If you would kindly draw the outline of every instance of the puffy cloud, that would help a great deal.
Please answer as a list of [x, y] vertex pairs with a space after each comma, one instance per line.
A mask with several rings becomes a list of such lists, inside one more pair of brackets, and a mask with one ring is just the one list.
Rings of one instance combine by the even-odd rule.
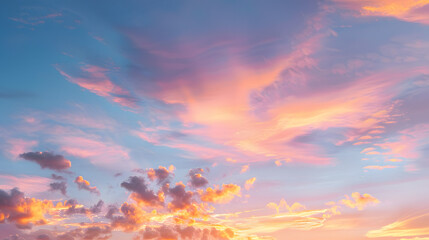
[[51, 201], [44, 201], [33, 198], [28, 198], [23, 195], [25, 194], [21, 192], [15, 188], [8, 193], [0, 189], [0, 223], [6, 222], [15, 223], [18, 228], [31, 228], [33, 224], [38, 225], [46, 224], [47, 222], [44, 217], [44, 214], [48, 212], [53, 206]]
[[192, 203], [193, 192], [187, 191], [185, 189], [185, 185], [181, 183], [177, 183], [175, 187], [169, 189], [167, 194], [172, 197], [173, 200], [169, 203], [168, 208], [174, 211], [188, 208]]
[[290, 207], [285, 200], [286, 199], [280, 199], [282, 200], [278, 204], [271, 202], [267, 204], [267, 207], [276, 210], [277, 214], [279, 214], [281, 210], [286, 210], [289, 212], [295, 212], [293, 211], [305, 209], [305, 206], [297, 202], [293, 203]]
[[396, 237], [394, 238], [403, 237], [416, 237], [414, 239], [426, 239], [429, 234], [429, 227], [427, 223], [429, 222], [429, 213], [424, 214], [400, 220], [398, 220], [379, 229], [370, 231], [365, 235], [370, 238], [387, 237]]
[[377, 198], [374, 197], [369, 194], [363, 194], [363, 195], [357, 192], [355, 192], [351, 194], [351, 198], [347, 195], [344, 196], [347, 198], [340, 200], [340, 203], [348, 207], [353, 208], [357, 208], [359, 211], [364, 209], [367, 205], [372, 205], [376, 204], [380, 202]]
[[67, 169], [71, 167], [71, 162], [63, 157], [62, 155], [57, 155], [53, 153], [49, 152], [26, 152], [28, 153], [23, 153], [18, 156], [21, 157], [21, 158], [38, 163], [41, 167], [42, 169], [46, 168], [59, 171]]
[[54, 182], [49, 184], [50, 190], [51, 191], [60, 191], [65, 197], [67, 194], [67, 183], [65, 182]]
[[220, 189], [217, 185], [215, 188], [208, 187], [205, 191], [199, 191], [200, 196], [201, 200], [205, 202], [220, 203], [220, 204], [229, 202], [236, 196], [241, 196], [241, 187], [234, 184], [223, 184], [221, 188]]
[[158, 169], [155, 169], [151, 168], [147, 170], [147, 175], [149, 179], [153, 181], [156, 180], [159, 182], [157, 183], [161, 183], [168, 179], [175, 169], [173, 165], [171, 165], [168, 169], [162, 166], [159, 166]]
[[96, 186], [92, 186], [91, 188], [89, 181], [85, 180], [82, 176], [78, 176], [74, 181], [77, 185], [79, 189], [84, 190], [86, 190], [92, 193], [99, 194], [101, 194], [100, 193]]
[[92, 206], [88, 209], [86, 208], [82, 205], [78, 204], [78, 203], [75, 199], [71, 199], [67, 201], [66, 201], [64, 205], [64, 207], [66, 207], [67, 208], [63, 211], [62, 212], [67, 215], [82, 214], [88, 215], [93, 214], [97, 214], [101, 212], [102, 208], [104, 205], [104, 201], [100, 200], [96, 204]]
[[128, 182], [126, 181], [121, 183], [121, 186], [128, 190], [134, 192], [131, 194], [131, 198], [140, 204], [145, 206], [158, 207], [163, 206], [164, 204], [163, 192], [159, 192], [157, 196], [153, 191], [154, 190], [149, 189], [146, 183], [145, 182], [144, 178], [136, 176], [133, 176], [129, 178]]
[[251, 188], [256, 180], [256, 179], [254, 176], [253, 178], [246, 180], [245, 185], [245, 189], [248, 190]]
[[133, 231], [141, 227], [142, 224], [149, 222], [150, 219], [146, 212], [137, 206], [133, 204], [123, 203], [120, 209], [122, 216], [115, 216], [114, 214], [117, 210], [111, 207], [106, 217], [111, 218], [111, 226], [114, 228], [120, 228], [126, 231]]
[[208, 184], [208, 180], [204, 177], [201, 175], [204, 173], [204, 169], [200, 168], [194, 168], [196, 169], [192, 169], [189, 171], [189, 175], [191, 179], [189, 183], [190, 183], [191, 186], [196, 188], [203, 187]]

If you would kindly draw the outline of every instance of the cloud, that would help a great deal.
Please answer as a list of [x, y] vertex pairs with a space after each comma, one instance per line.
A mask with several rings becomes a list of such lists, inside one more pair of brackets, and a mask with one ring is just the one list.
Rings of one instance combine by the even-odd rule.
[[167, 193], [171, 198], [172, 196], [172, 201], [168, 204], [168, 208], [174, 211], [186, 209], [190, 207], [192, 203], [193, 192], [187, 191], [185, 189], [185, 185], [181, 183], [177, 183], [175, 187], [169, 189]]
[[340, 200], [341, 204], [351, 208], [356, 208], [360, 211], [367, 207], [365, 206], [378, 204], [380, 201], [376, 198], [374, 197], [369, 194], [365, 194], [361, 195], [360, 193], [356, 192], [355, 192], [351, 194], [351, 198], [347, 195], [344, 196], [347, 198]]
[[290, 207], [284, 199], [280, 199], [282, 200], [278, 204], [271, 202], [267, 204], [267, 207], [273, 209], [275, 209], [277, 214], [279, 214], [281, 210], [286, 210], [291, 213], [297, 210], [301, 210], [305, 209], [305, 206], [297, 202], [293, 203]]
[[429, 11], [429, 1], [425, 0], [367, 0], [363, 1], [359, 0], [332, 0], [335, 2], [339, 3], [340, 6], [356, 11], [362, 16], [372, 16], [393, 17], [400, 20], [409, 22], [413, 22], [425, 24], [429, 24], [429, 19], [428, 15]]
[[208, 184], [208, 180], [203, 176], [201, 175], [205, 173], [203, 168], [195, 168], [195, 169], [191, 169], [189, 172], [190, 180], [191, 178], [190, 182], [189, 182], [192, 187], [198, 188], [206, 186]]
[[88, 240], [106, 240], [112, 238], [112, 233], [111, 235], [112, 230], [110, 226], [94, 226], [86, 227], [85, 228], [84, 223], [82, 227], [71, 230], [57, 236], [56, 240], [73, 240], [77, 239]]
[[121, 216], [114, 216], [112, 213], [116, 211], [115, 208], [111, 208], [110, 212], [111, 214], [106, 216], [111, 219], [111, 226], [114, 228], [120, 228], [128, 232], [136, 230], [142, 226], [145, 223], [149, 222], [149, 218], [145, 211], [133, 204], [123, 203], [120, 209], [120, 210], [123, 215]]
[[18, 228], [26, 229], [31, 228], [33, 224], [36, 225], [42, 225], [47, 223], [44, 217], [44, 215], [49, 209], [53, 207], [52, 202], [48, 201], [44, 201], [32, 198], [28, 198], [23, 195], [25, 194], [21, 192], [15, 188], [8, 193], [4, 190], [0, 190], [0, 223], [6, 222], [15, 223]]
[[27, 151], [31, 151], [32, 148], [38, 144], [38, 142], [34, 140], [27, 140], [15, 138], [7, 140], [7, 147], [5, 150], [10, 156], [14, 158], [18, 158], [20, 154]]
[[397, 168], [397, 166], [387, 165], [382, 166], [376, 165], [368, 165], [370, 166], [365, 166], [364, 169], [377, 170], [389, 169], [393, 168]]
[[158, 185], [159, 184], [163, 182], [169, 178], [171, 174], [173, 174], [174, 169], [175, 169], [173, 165], [171, 165], [168, 169], [162, 166], [159, 166], [158, 169], [155, 169], [151, 168], [146, 171], [147, 173], [148, 178], [153, 181], [156, 180], [158, 181]]
[[83, 214], [87, 215], [96, 214], [100, 213], [104, 205], [104, 201], [100, 200], [94, 205], [89, 208], [89, 209], [80, 204], [74, 199], [71, 199], [64, 202], [64, 208], [60, 207], [62, 206], [58, 206], [62, 211], [64, 214], [70, 216], [70, 215], [79, 214]]
[[159, 226], [155, 226], [151, 227], [147, 226], [138, 234], [143, 239], [205, 239], [209, 239], [224, 240], [233, 239], [235, 235], [233, 230], [229, 228], [222, 229], [210, 228], [202, 228], [191, 226], [184, 227], [179, 225], [163, 225]]
[[416, 237], [414, 239], [425, 239], [429, 234], [429, 227], [427, 224], [429, 221], [429, 214], [428, 213], [404, 219], [395, 221], [395, 222], [387, 225], [377, 230], [372, 230], [367, 233], [366, 237], [372, 238], [376, 238], [380, 237], [384, 238], [389, 237], [393, 237], [397, 238], [402, 237]]
[[35, 162], [40, 165], [42, 169], [46, 168], [54, 170], [59, 171], [67, 169], [71, 167], [71, 162], [63, 157], [62, 155], [55, 155], [54, 153], [48, 152], [26, 152], [28, 153], [23, 153], [18, 156], [26, 160]]
[[241, 169], [240, 173], [244, 173], [248, 171], [249, 167], [249, 165], [243, 165]]
[[49, 184], [50, 190], [51, 191], [59, 191], [65, 196], [67, 196], [67, 186], [66, 182], [54, 182]]
[[53, 174], [51, 176], [52, 179], [57, 180], [65, 180], [65, 178], [59, 175]]
[[10, 175], [0, 175], [0, 189], [10, 189], [15, 188], [15, 187], [28, 194], [40, 193], [44, 192], [48, 190], [48, 185], [51, 179], [37, 176], [21, 175], [14, 176]]
[[199, 192], [201, 200], [205, 202], [208, 202], [221, 204], [230, 202], [235, 196], [237, 196], [241, 197], [241, 187], [234, 184], [223, 184], [221, 188], [217, 187], [213, 188], [209, 187], [204, 191], [200, 190]]
[[156, 207], [160, 207], [164, 205], [163, 193], [161, 192], [157, 195], [150, 189], [148, 187], [146, 183], [145, 182], [144, 178], [136, 176], [132, 176], [128, 179], [128, 183], [127, 181], [121, 183], [121, 186], [130, 191], [133, 193], [129, 196], [138, 203], [144, 206]]
[[253, 178], [246, 180], [245, 185], [245, 189], [248, 190], [251, 188], [256, 180], [256, 179], [254, 176]]
[[76, 84], [100, 96], [105, 97], [114, 102], [126, 107], [133, 108], [137, 107], [138, 100], [134, 97], [126, 90], [117, 85], [111, 81], [107, 74], [110, 72], [108, 69], [93, 65], [87, 65], [80, 68], [82, 77], [74, 77], [68, 74], [59, 68], [56, 68], [61, 75], [71, 82]]
[[99, 194], [101, 194], [100, 193], [96, 186], [92, 186], [91, 188], [89, 181], [85, 180], [82, 176], [78, 176], [74, 181], [77, 185], [79, 189], [84, 190], [86, 190], [92, 193]]

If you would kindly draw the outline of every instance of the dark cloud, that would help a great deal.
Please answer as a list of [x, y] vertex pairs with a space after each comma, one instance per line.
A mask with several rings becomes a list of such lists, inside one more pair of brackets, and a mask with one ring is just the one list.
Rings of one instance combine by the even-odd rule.
[[52, 179], [57, 180], [65, 180], [65, 178], [59, 175], [53, 174], [51, 176]]
[[185, 189], [185, 185], [184, 185], [180, 183], [174, 187], [169, 189], [168, 191], [168, 195], [172, 197], [172, 200], [168, 206], [172, 211], [185, 209], [192, 205], [192, 201], [193, 193], [189, 191], [187, 192]]
[[65, 196], [67, 196], [67, 186], [66, 182], [54, 182], [49, 184], [50, 190], [51, 191], [59, 191]]
[[93, 206], [91, 207], [90, 207], [89, 211], [90, 209], [91, 213], [96, 214], [101, 212], [104, 205], [104, 201], [100, 200], [99, 201], [99, 202]]
[[158, 169], [153, 169], [151, 168], [147, 170], [147, 175], [149, 179], [153, 181], [156, 180], [157, 180], [159, 184], [169, 179], [170, 175], [174, 173], [171, 172], [175, 169], [174, 168], [173, 166], [170, 166], [170, 169], [168, 169], [162, 166], [159, 166]]
[[208, 180], [204, 177], [201, 175], [204, 174], [204, 170], [201, 168], [194, 168], [196, 169], [192, 169], [189, 171], [189, 175], [191, 179], [190, 182], [191, 186], [197, 188], [206, 186], [208, 184]]
[[62, 212], [66, 215], [83, 214], [96, 214], [101, 212], [104, 205], [104, 201], [100, 200], [95, 205], [90, 207], [89, 209], [84, 207], [83, 206], [78, 204], [78, 203], [75, 199], [71, 199], [67, 201], [66, 200], [65, 206], [68, 207], [67, 209]]
[[46, 168], [59, 171], [67, 169], [71, 167], [71, 162], [63, 157], [62, 155], [57, 155], [53, 153], [49, 152], [29, 152], [21, 154], [18, 156], [26, 160], [32, 161], [38, 163], [41, 167], [42, 169]]
[[141, 227], [142, 224], [146, 223], [151, 220], [146, 216], [146, 213], [142, 209], [137, 206], [133, 204], [123, 203], [120, 209], [122, 216], [117, 216], [114, 214], [118, 213], [118, 208], [110, 206], [106, 217], [110, 219], [112, 228], [120, 228], [127, 232], [130, 232], [136, 230]]
[[5, 222], [14, 223], [19, 228], [23, 229], [27, 229], [31, 228], [33, 224], [38, 225], [42, 225], [46, 223], [46, 221], [43, 216], [43, 213], [47, 211], [53, 204], [49, 201], [42, 201], [37, 199], [31, 198], [26, 198], [23, 193], [16, 188], [14, 188], [8, 194], [6, 191], [0, 190], [0, 224]]
[[133, 176], [129, 178], [128, 182], [123, 182], [122, 181], [121, 186], [128, 190], [133, 192], [131, 195], [132, 198], [140, 204], [142, 204], [148, 206], [156, 207], [159, 206], [163, 206], [164, 202], [162, 198], [154, 193], [153, 190], [149, 189], [146, 183], [145, 182], [144, 178], [136, 176]]
[[79, 189], [88, 191], [92, 193], [98, 194], [99, 195], [100, 193], [96, 186], [90, 186], [90, 185], [89, 181], [85, 180], [82, 176], [77, 176], [79, 177], [76, 177], [75, 181], [74, 181], [77, 185]]
[[49, 236], [45, 234], [40, 234], [42, 235], [38, 235], [36, 238], [36, 240], [50, 240], [50, 237]]

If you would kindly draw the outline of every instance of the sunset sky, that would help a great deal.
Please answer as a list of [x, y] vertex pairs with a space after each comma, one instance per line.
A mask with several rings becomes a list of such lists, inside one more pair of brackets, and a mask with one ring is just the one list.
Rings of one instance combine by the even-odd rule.
[[0, 240], [140, 240], [144, 239], [211, 240], [429, 240], [429, 0], [236, 0], [54, 1], [35, 1], [5, 0], [0, 3]]

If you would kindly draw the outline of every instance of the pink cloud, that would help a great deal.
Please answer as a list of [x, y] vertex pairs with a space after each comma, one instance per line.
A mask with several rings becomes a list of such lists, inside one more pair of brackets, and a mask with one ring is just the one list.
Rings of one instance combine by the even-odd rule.
[[5, 150], [9, 155], [15, 159], [22, 153], [31, 151], [38, 143], [38, 142], [34, 140], [29, 140], [19, 139], [13, 138], [15, 139], [11, 139], [7, 140], [7, 144], [8, 144], [7, 148]]
[[21, 191], [25, 192], [29, 194], [33, 194], [38, 193], [45, 192], [49, 190], [49, 184], [52, 180], [48, 178], [37, 176], [21, 175], [17, 176], [7, 175], [0, 175], [0, 189], [8, 190], [17, 187]]
[[123, 106], [131, 108], [137, 108], [136, 100], [128, 91], [113, 83], [107, 75], [109, 70], [98, 66], [92, 65], [87, 65], [83, 67], [82, 66], [81, 71], [87, 76], [83, 77], [74, 77], [68, 74], [62, 70], [58, 67], [56, 67], [57, 71], [62, 75], [69, 81], [78, 85], [100, 96], [105, 97]]

